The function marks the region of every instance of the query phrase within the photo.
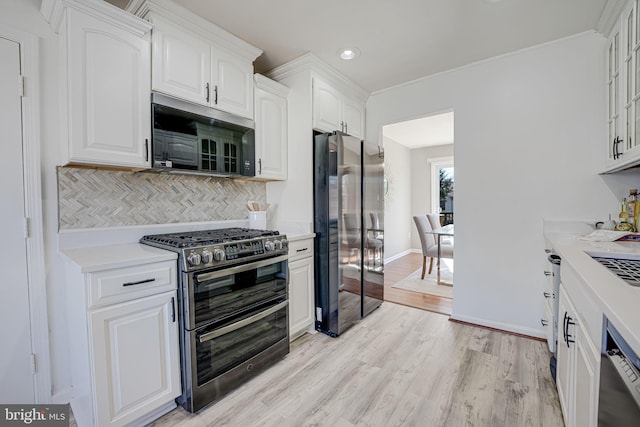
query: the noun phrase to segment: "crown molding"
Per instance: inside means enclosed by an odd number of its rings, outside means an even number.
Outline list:
[[[101,0],[43,0],[40,9],[41,13],[45,19],[49,23],[56,33],[58,33],[64,21],[65,12],[67,8],[71,8],[97,18],[110,24],[141,37],[151,30],[151,25],[147,22],[113,5]]]
[[[271,79],[260,74],[256,73],[254,76],[255,87],[278,95],[285,98],[287,97],[290,90],[288,87],[278,82]]]
[[[369,92],[362,88],[356,83],[332,67],[312,53],[307,53],[287,63],[273,69],[266,73],[267,76],[277,81],[305,71],[323,78],[338,86],[342,92],[349,93],[358,98],[364,101],[369,97]]]
[[[154,15],[157,15],[174,23],[209,40],[214,44],[219,47],[253,62],[256,58],[262,54],[262,50],[252,45],[183,7],[170,0],[130,0],[125,10],[143,19],[153,22]]]
[[[600,17],[596,25],[596,30],[606,36],[608,36],[611,31],[616,23],[624,7],[628,4],[628,0],[607,0]]]

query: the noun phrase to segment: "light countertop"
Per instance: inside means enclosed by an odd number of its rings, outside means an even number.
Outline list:
[[[625,338],[637,354],[640,354],[640,287],[631,286],[605,267],[591,258],[591,255],[598,256],[640,259],[640,242],[592,242],[580,240],[580,234],[553,232],[545,232],[545,238],[550,245],[562,259],[562,269],[561,277],[572,299],[588,302],[593,310],[604,314]],[[587,321],[591,336],[599,336],[602,330],[601,315],[596,318],[592,316]],[[576,275],[579,281],[564,281],[564,274]],[[598,349],[602,343],[594,342]]]
[[[60,252],[74,263],[79,266],[82,273],[88,273],[105,270],[132,266],[150,263],[177,259],[177,253],[137,243],[124,244],[110,245],[64,250]]]

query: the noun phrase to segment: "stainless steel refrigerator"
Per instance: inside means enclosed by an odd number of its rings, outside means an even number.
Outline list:
[[[377,146],[337,131],[333,133],[318,133],[314,135],[314,214],[315,250],[315,283],[316,329],[336,337],[381,305],[384,294],[384,196],[383,179],[384,175],[383,154]]]

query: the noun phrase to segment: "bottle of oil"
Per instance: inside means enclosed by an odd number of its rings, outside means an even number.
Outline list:
[[[627,206],[626,212],[628,216],[628,222],[633,225],[634,230],[637,230],[638,224],[638,219],[640,216],[640,207],[638,199],[638,189],[631,189],[630,194],[627,200],[626,206]]]
[[[621,204],[621,210],[619,214],[619,222],[626,222],[628,221],[627,204],[627,199],[628,198],[624,197]]]

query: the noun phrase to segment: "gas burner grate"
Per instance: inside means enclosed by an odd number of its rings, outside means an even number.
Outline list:
[[[613,258],[594,257],[592,258],[599,262],[629,284],[633,286],[640,286],[640,260],[621,259]]]
[[[150,235],[143,236],[141,241],[151,242],[168,247],[175,248],[188,248],[223,243],[227,242],[279,235],[279,231],[250,229],[244,228],[229,228],[225,229],[221,229],[197,231]]]

